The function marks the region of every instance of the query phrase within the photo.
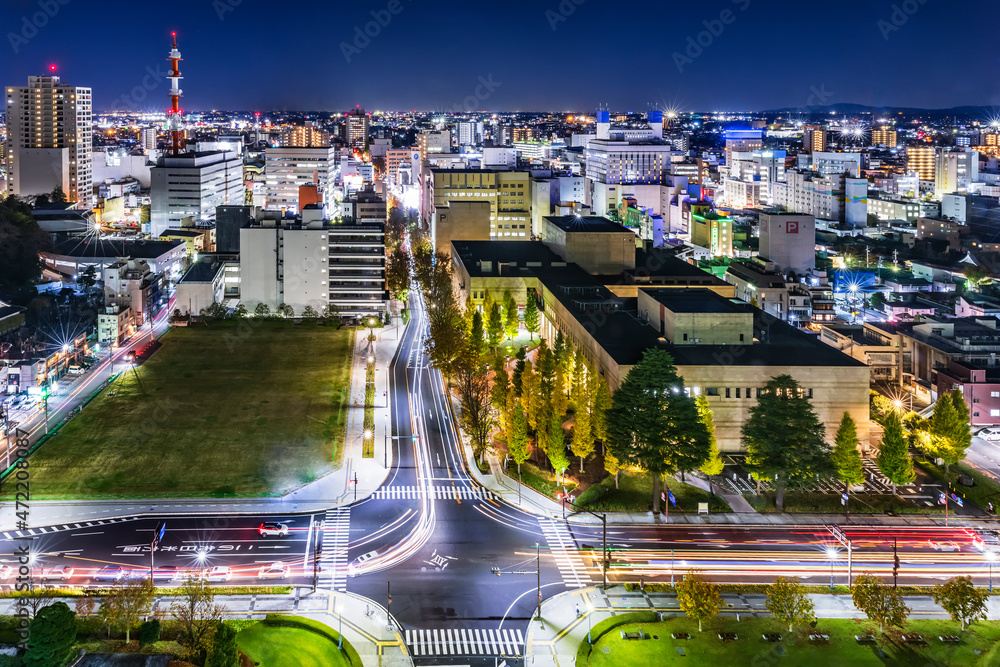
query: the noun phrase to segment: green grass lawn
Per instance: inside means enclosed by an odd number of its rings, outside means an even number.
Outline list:
[[[280,617],[285,624],[300,624],[302,627],[273,626],[263,621],[239,632],[237,639],[238,648],[261,667],[347,667],[352,664],[348,656],[353,656],[356,666],[360,667],[361,662],[352,646],[345,641],[342,650],[338,648],[336,632],[321,623],[306,618],[290,616]]]
[[[652,478],[646,474],[622,472],[619,477],[619,486],[615,488],[614,476],[609,476],[599,484],[591,486],[577,499],[576,503],[594,511],[649,511],[652,504]],[[715,512],[727,512],[732,511],[724,499],[717,495],[713,496],[708,492],[669,478],[666,482],[677,501],[677,509],[671,505],[670,510],[697,511],[699,502],[708,502],[710,511]]]
[[[252,325],[221,322],[208,326],[173,328],[161,338],[163,345],[142,365],[125,373],[30,457],[33,498],[86,497],[153,497],[231,495],[249,496],[279,493],[315,479],[341,463],[350,392],[352,330],[282,322],[257,322]]]
[[[543,470],[531,463],[527,462],[521,465],[521,481],[524,485],[532,488],[547,496],[554,498],[557,492],[562,491],[562,486],[556,484],[554,473]],[[512,479],[518,480],[517,466],[512,464],[507,472]],[[576,483],[570,480],[566,480],[565,490],[571,492],[576,488]]]
[[[596,641],[588,659],[585,641],[578,664],[605,667],[682,664],[711,666],[724,665],[776,665],[818,667],[915,666],[934,665],[983,667],[1000,664],[1000,622],[979,623],[961,634],[958,624],[951,621],[917,620],[906,623],[905,632],[923,635],[928,646],[903,645],[898,632],[883,638],[879,645],[887,656],[879,657],[876,646],[859,645],[853,637],[857,634],[877,634],[877,627],[869,622],[849,619],[821,619],[813,632],[830,636],[829,643],[819,644],[809,641],[807,632],[800,629],[789,635],[787,627],[773,619],[718,619],[704,626],[705,631],[698,634],[697,623],[686,618],[676,618],[660,623],[627,624],[613,629]],[[658,639],[622,640],[620,631],[641,632]],[[937,637],[945,634],[962,636],[959,645],[945,645]],[[717,636],[718,631],[736,633],[739,640],[723,643]],[[781,633],[783,641],[770,643],[761,638],[763,633]],[[672,640],[673,632],[686,632],[692,636],[687,640]],[[676,651],[678,647],[685,649],[685,658]]]

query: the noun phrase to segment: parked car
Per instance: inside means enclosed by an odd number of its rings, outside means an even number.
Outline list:
[[[1000,427],[987,427],[977,433],[977,437],[981,438],[990,442],[995,442],[1000,441]]]
[[[116,582],[120,580],[125,576],[127,572],[125,568],[118,566],[105,566],[101,568],[94,574],[93,579],[97,581],[107,581]]]
[[[351,576],[354,576],[359,569],[367,562],[374,558],[379,554],[374,550],[357,557],[348,567],[348,571]]]
[[[75,571],[73,567],[62,566],[58,566],[44,571],[41,577],[43,581],[68,581],[73,575]]]
[[[202,573],[204,578],[211,582],[228,582],[232,577],[232,571],[230,567],[226,566],[215,566],[210,568],[206,568]]]
[[[69,366],[68,370],[68,374],[73,375],[80,375],[84,373],[84,371],[82,367],[78,365],[74,364]]]
[[[289,530],[287,525],[285,524],[274,522],[265,522],[260,525],[258,529],[259,534],[263,537],[275,536],[284,537],[288,535]]]
[[[8,565],[0,566],[0,582],[9,578],[13,575],[15,570],[12,566]]]
[[[290,567],[281,561],[277,561],[266,566],[262,566],[257,574],[260,579],[286,579],[290,572]]]

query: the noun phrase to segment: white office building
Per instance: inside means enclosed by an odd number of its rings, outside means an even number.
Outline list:
[[[819,219],[845,222],[856,227],[864,227],[867,223],[867,179],[847,177],[841,174],[823,176],[815,173],[796,170],[790,170],[786,175],[786,183],[772,183],[772,194],[773,204],[789,212],[807,214]]]
[[[57,187],[61,188],[70,202],[77,202],[81,208],[90,208],[94,205],[92,166],[92,94],[90,88],[75,87],[61,83],[59,76],[30,76],[26,87],[10,86],[6,88],[7,154],[7,190],[10,195],[27,196],[49,193]]]
[[[262,302],[273,312],[282,304],[289,305],[297,316],[310,306],[319,314],[333,306],[342,317],[356,319],[385,313],[388,300],[385,284],[384,223],[332,223],[324,218],[319,206],[306,206],[300,218],[293,221],[262,220],[240,230],[240,299],[251,313]]]
[[[649,129],[641,133],[642,138],[625,138],[636,134],[611,129],[608,111],[597,111],[596,137],[590,141],[584,151],[589,198],[594,216],[606,216],[616,209],[620,200],[621,184],[659,184],[665,174],[669,173],[673,146],[662,139],[662,112],[652,111],[648,114]]]
[[[216,206],[243,204],[245,195],[242,161],[238,154],[230,152],[190,152],[177,155],[164,155],[159,158],[155,167],[151,167],[151,204],[149,233],[156,240],[165,229],[180,227],[185,218],[193,218],[195,222],[215,220]]]
[[[278,210],[299,211],[299,187],[316,183],[326,205],[331,201],[333,181],[332,174],[337,169],[336,149],[332,147],[275,147],[266,149],[265,174],[265,208]]]

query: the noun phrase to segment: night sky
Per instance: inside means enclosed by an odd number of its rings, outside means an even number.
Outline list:
[[[811,0],[723,0],[626,3],[601,0],[507,0],[502,2],[405,0],[278,2],[259,0],[1,0],[0,7],[2,84],[25,85],[27,75],[44,73],[53,62],[66,83],[93,87],[95,111],[112,108],[157,109],[167,106],[166,60],[171,30],[179,32],[185,110],[227,109],[262,110],[416,109],[438,111],[457,109],[590,111],[602,102],[617,110],[645,110],[649,104],[686,111],[754,110],[842,103],[940,108],[964,105],[1000,105],[996,28],[1000,5],[996,0],[924,0],[815,2]],[[375,24],[371,11],[377,12],[385,26]],[[366,28],[376,36],[356,38]]]

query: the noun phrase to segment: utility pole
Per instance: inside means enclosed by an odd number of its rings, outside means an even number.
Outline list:
[[[154,535],[150,545],[151,549],[150,554],[150,581],[151,585],[154,584],[154,553],[159,543],[162,539],[165,533],[166,524],[164,520],[159,523],[154,531]]]
[[[319,536],[320,532],[318,529],[314,534],[313,549],[313,558],[314,562],[313,569],[313,581],[312,588],[313,592],[316,592],[318,585],[319,561],[320,553]]]
[[[536,542],[536,561],[537,583],[537,619],[541,622],[541,606],[542,598],[540,588],[540,547],[538,542]]]

